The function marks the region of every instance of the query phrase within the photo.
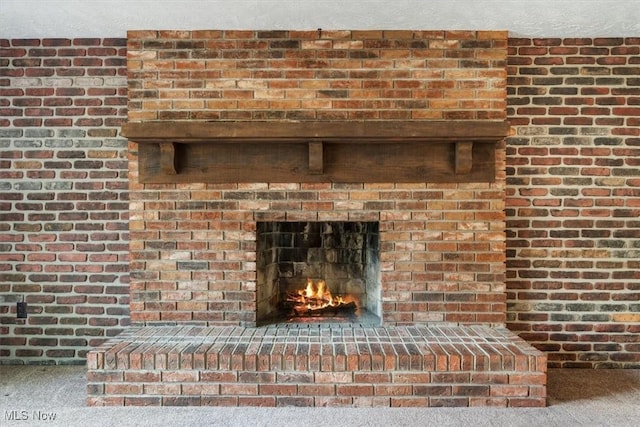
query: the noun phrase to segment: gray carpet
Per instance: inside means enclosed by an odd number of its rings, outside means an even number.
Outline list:
[[[85,402],[85,366],[34,366],[0,365],[0,426],[146,426],[267,426],[271,427],[286,426],[306,427],[325,426],[347,426],[351,427],[370,426],[548,426],[640,426],[640,370],[549,370],[548,407],[539,409],[451,408],[400,408],[396,409],[306,408],[150,408],[132,407],[87,408]]]

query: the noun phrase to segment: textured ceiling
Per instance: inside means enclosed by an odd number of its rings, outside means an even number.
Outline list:
[[[206,0],[0,0],[0,38],[87,37],[125,37],[128,29],[292,29],[423,29],[508,30],[514,37],[601,37],[640,36],[640,0]]]

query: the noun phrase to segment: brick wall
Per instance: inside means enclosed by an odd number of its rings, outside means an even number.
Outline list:
[[[130,31],[128,36],[130,87],[129,121],[165,120],[343,120],[504,119],[504,65],[506,50],[506,32],[502,31]]]
[[[117,333],[128,323],[128,197],[126,141],[118,137],[119,128],[126,115],[125,39],[46,39],[42,40],[0,40],[0,362],[48,363],[81,361],[88,348]],[[16,319],[16,302],[24,299],[28,305],[28,319]]]
[[[131,313],[133,321],[148,324],[179,322],[206,324],[256,325],[256,270],[255,259],[256,221],[381,221],[381,242],[383,321],[387,324],[434,323],[450,322],[499,324],[504,321],[504,235],[502,214],[494,211],[503,207],[502,188],[494,184],[460,184],[447,187],[422,184],[264,184],[177,185],[155,185],[155,190],[137,189],[131,195],[132,298]]]
[[[508,140],[507,232],[508,236],[508,327],[537,347],[548,352],[551,367],[591,367],[640,366],[640,159],[640,38],[608,38],[604,39],[510,39],[509,57],[508,113],[516,135]]]
[[[638,148],[639,39],[618,39],[510,40],[509,64],[509,116],[516,134],[508,140],[507,225],[508,325],[536,346],[550,353],[551,366],[636,367],[640,364],[638,262]],[[125,113],[126,85],[122,61],[124,40],[0,40],[0,323],[0,363],[77,363],[89,346],[118,331],[127,321],[127,244],[126,167],[122,160],[126,143],[115,136]],[[15,299],[23,294],[31,305],[28,321],[15,320]],[[65,211],[51,211],[60,201],[84,208]],[[113,104],[115,113],[99,117],[94,109]],[[77,116],[63,114],[69,102],[78,104]],[[108,232],[118,234],[118,240],[106,240],[95,235]],[[114,274],[111,282],[97,280],[107,274]],[[87,160],[96,161],[99,168],[88,168]],[[92,243],[98,251],[79,250]],[[86,242],[72,238],[73,234],[85,236]],[[56,106],[57,98],[64,98],[66,105]],[[61,95],[71,87],[83,90]],[[100,47],[116,53],[98,54]],[[80,105],[92,98],[96,106]],[[117,199],[104,199],[109,190]],[[62,267],[70,272],[45,271]],[[51,57],[38,53],[47,48]],[[41,279],[46,274],[58,280]],[[99,209],[87,209],[93,202]],[[588,202],[594,206],[574,206]],[[115,321],[111,327],[100,324]]]

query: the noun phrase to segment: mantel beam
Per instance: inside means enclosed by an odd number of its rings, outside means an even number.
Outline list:
[[[441,121],[349,121],[263,122],[254,121],[240,122],[206,122],[182,121],[130,122],[123,125],[122,135],[137,143],[169,141],[176,143],[228,142],[305,142],[315,140],[334,143],[383,142],[401,143],[406,142],[427,142],[431,141],[455,143],[462,141],[497,142],[508,135],[510,125],[508,121],[468,120],[445,120]]]
[[[289,122],[171,122],[126,123],[122,133],[138,146],[139,180],[148,183],[181,183],[204,182],[208,183],[267,182],[492,182],[495,178],[495,159],[496,145],[508,135],[510,123],[489,121]]]

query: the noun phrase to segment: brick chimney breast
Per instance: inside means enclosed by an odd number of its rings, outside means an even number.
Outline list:
[[[510,127],[505,120],[507,32],[495,31],[212,31],[130,31],[128,35],[129,118],[122,131],[130,140],[131,232],[131,318],[137,324],[256,325],[256,231],[258,222],[292,221],[379,222],[381,317],[384,325],[441,324],[476,324],[501,325],[505,322],[504,141]]]

